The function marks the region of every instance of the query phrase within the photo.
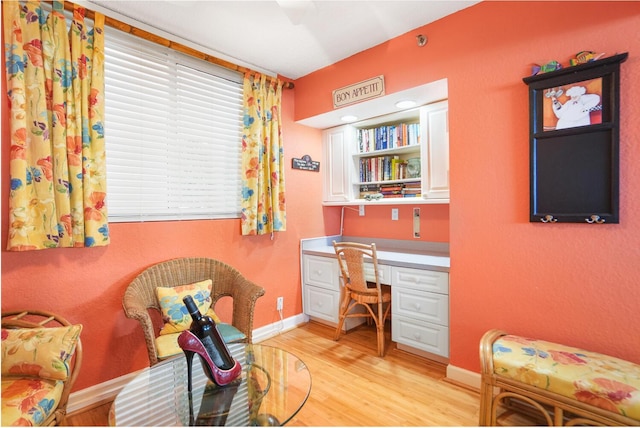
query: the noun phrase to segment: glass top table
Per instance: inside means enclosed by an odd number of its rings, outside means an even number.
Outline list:
[[[188,395],[186,358],[182,354],[143,370],[117,394],[109,413],[110,426],[186,426],[190,425],[207,426],[276,426],[286,424],[302,407],[308,398],[311,387],[311,375],[303,361],[285,350],[265,345],[229,344],[229,350],[242,366],[242,376],[232,383],[224,387],[220,387],[209,381],[202,369],[200,358],[193,358],[193,383],[191,404]]]

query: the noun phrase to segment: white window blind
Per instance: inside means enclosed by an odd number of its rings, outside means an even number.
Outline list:
[[[107,198],[109,221],[140,221],[239,217],[241,184],[242,74],[188,56],[109,27],[105,31],[105,129],[107,164]]]

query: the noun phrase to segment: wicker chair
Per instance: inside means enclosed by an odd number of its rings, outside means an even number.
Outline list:
[[[151,367],[160,361],[157,351],[155,339],[160,326],[154,326],[149,310],[161,311],[156,294],[156,287],[174,287],[209,279],[213,279],[213,287],[211,295],[213,309],[217,301],[222,297],[229,296],[233,299],[233,311],[231,325],[236,328],[246,336],[246,342],[252,343],[252,335],[254,311],[255,304],[258,298],[264,295],[264,289],[247,279],[236,269],[220,261],[207,258],[179,258],[156,264],[142,271],[128,286],[123,297],[123,306],[126,317],[139,321],[143,331]]]
[[[19,362],[15,367],[6,367],[9,373],[5,373],[5,365],[12,365],[8,360],[16,358],[20,351],[13,353],[17,350],[16,340],[8,338],[6,345],[13,349],[5,354],[5,334],[3,333],[2,411],[2,425],[17,424],[32,424],[40,426],[48,426],[61,425],[64,420],[71,390],[79,374],[83,357],[82,344],[79,337],[82,326],[73,325],[64,318],[51,312],[39,310],[15,310],[2,313],[2,328],[20,330],[28,329],[70,327],[55,334],[56,338],[45,334],[41,335],[42,343],[38,343],[38,353],[28,352],[29,358],[33,357],[36,361]],[[45,367],[55,365],[54,371],[59,371],[59,377],[41,378],[33,374],[33,364],[45,362],[40,373],[51,373],[52,367]],[[16,372],[17,367],[26,368],[29,373],[24,375]],[[24,339],[33,345],[34,336],[28,333]],[[12,420],[18,413],[23,413],[19,420]],[[64,344],[66,350],[62,352],[57,345]],[[52,407],[42,405],[43,402],[54,403]],[[10,414],[11,421],[6,416]]]
[[[375,321],[377,331],[378,353],[380,357],[384,356],[385,350],[384,324],[390,310],[391,294],[387,287],[381,286],[378,269],[376,245],[333,241],[333,245],[336,253],[343,281],[341,292],[341,301],[339,311],[339,319],[334,340],[339,340],[345,318],[360,317],[366,317]],[[368,256],[373,264],[375,279],[374,287],[368,287],[363,264],[364,256]],[[363,306],[368,311],[352,313],[351,310],[358,305]],[[386,307],[383,311],[384,303]]]

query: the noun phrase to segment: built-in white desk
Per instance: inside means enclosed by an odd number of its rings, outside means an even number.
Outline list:
[[[312,319],[337,326],[340,297],[340,273],[334,249],[332,244],[333,240],[364,243],[376,242],[380,278],[381,283],[391,285],[392,295],[391,321],[392,325],[392,340],[396,342],[399,348],[440,360],[448,358],[449,354],[449,288],[449,270],[450,264],[448,244],[417,241],[409,241],[337,236],[301,239],[301,265],[304,313]],[[345,329],[349,329],[360,323],[358,319],[346,319]]]

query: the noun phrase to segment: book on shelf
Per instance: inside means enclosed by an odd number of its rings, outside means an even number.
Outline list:
[[[357,129],[357,136],[359,153],[367,153],[379,150],[393,149],[412,145],[416,145],[420,143],[420,123],[399,123],[391,125],[384,125],[373,128]]]
[[[422,196],[421,183],[419,182],[408,182],[406,183],[368,183],[360,184],[359,187],[360,199],[366,199],[367,195],[381,194],[383,198],[420,197]]]
[[[386,156],[382,156],[366,158],[360,158],[359,163],[359,177],[361,182],[378,181],[401,180],[407,178],[407,162],[401,159],[396,155],[393,156],[390,155]]]
[[[375,184],[371,183],[373,184],[361,184],[360,187],[360,192],[371,192],[376,193],[380,191],[380,186],[379,184]]]

